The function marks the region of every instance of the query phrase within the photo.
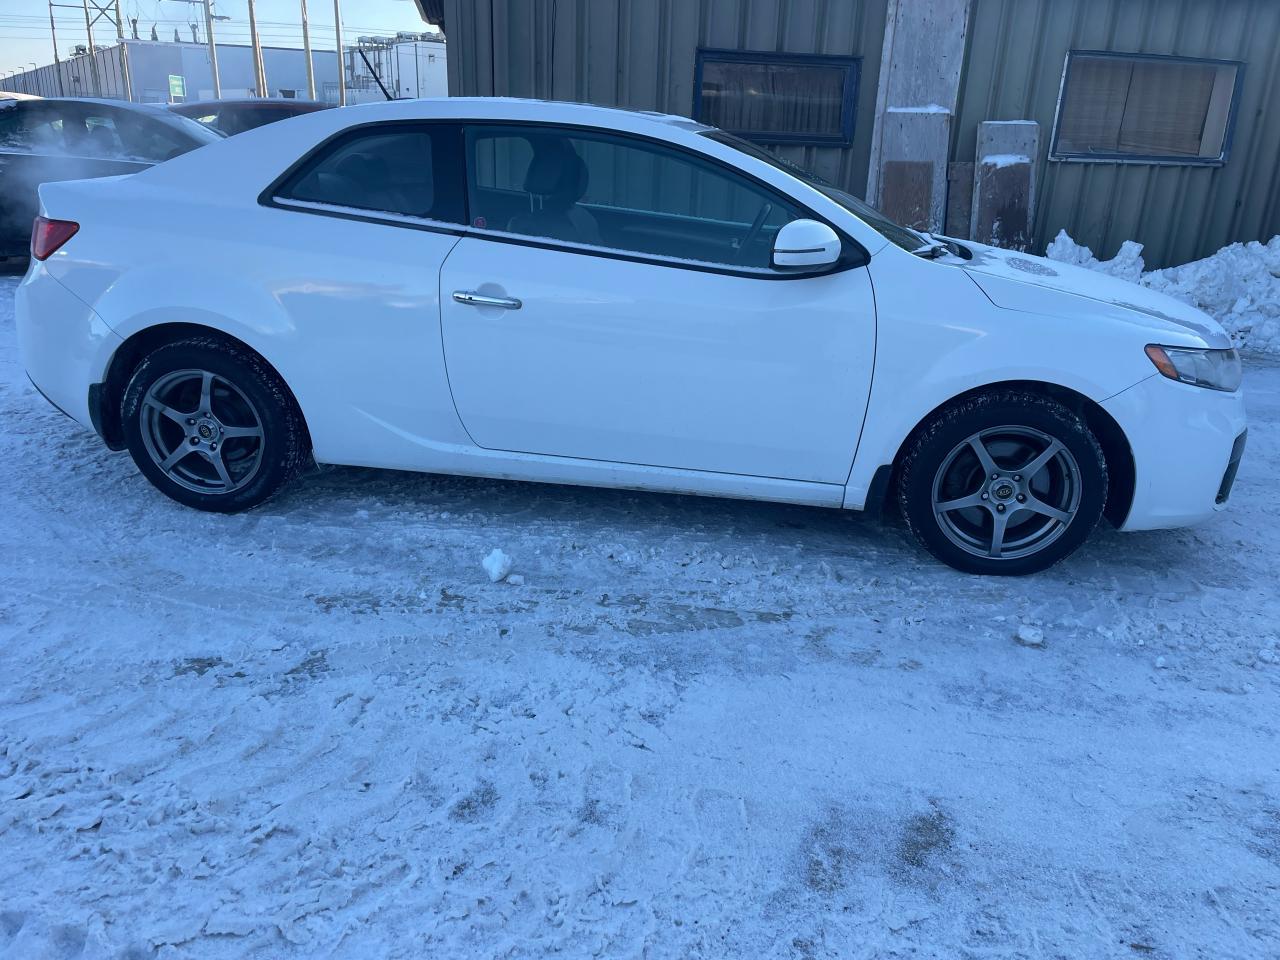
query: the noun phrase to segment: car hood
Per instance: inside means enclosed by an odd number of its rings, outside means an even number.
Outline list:
[[[1226,348],[1232,345],[1229,337],[1219,323],[1203,311],[1174,298],[1137,284],[1093,270],[1019,252],[958,240],[973,253],[971,259],[958,264],[997,307],[1039,313],[1057,313],[1065,316],[1078,315],[1084,299],[1098,306],[1101,312],[1132,324],[1136,322],[1149,331],[1153,339],[1163,334],[1176,339],[1175,345],[1186,344],[1190,336],[1210,347]],[[1048,297],[1035,292],[1053,291]]]

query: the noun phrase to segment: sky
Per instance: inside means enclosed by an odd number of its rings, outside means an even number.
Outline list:
[[[0,74],[35,64],[42,66],[52,62],[48,1],[44,0],[0,0]],[[344,0],[342,7],[344,42],[354,42],[356,35],[386,35],[401,31],[426,31],[413,0]],[[138,18],[138,36],[149,39],[153,23],[161,39],[172,40],[175,27],[184,40],[191,41],[190,23],[197,23],[201,42],[205,41],[203,3],[198,0],[120,0],[127,31],[129,19]],[[256,0],[256,16],[263,45],[301,47],[300,0]],[[219,42],[249,42],[247,0],[214,0],[213,13],[232,18],[215,24],[215,35]],[[84,17],[80,8],[55,7],[59,53],[65,57],[71,46],[86,43]],[[332,0],[308,0],[308,11],[313,46],[332,48],[334,15]],[[95,26],[94,37],[96,43],[109,43],[115,38],[114,24],[103,21]],[[78,0],[55,0],[61,4],[75,4]]]

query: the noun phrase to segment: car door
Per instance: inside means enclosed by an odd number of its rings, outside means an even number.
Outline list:
[[[874,301],[866,269],[846,267],[811,275],[791,274],[771,267],[772,237],[785,222],[813,215],[769,187],[694,152],[627,135],[540,126],[476,124],[465,130],[470,228],[445,261],[441,277],[442,330],[448,376],[459,417],[474,442],[485,449],[828,483],[846,482],[869,392],[875,341]]]
[[[354,127],[325,141],[270,188],[263,217],[229,218],[224,229],[245,235],[228,239],[220,256],[245,259],[244,264],[222,262],[222,268],[269,286],[297,337],[277,358],[281,371],[307,412],[315,456],[323,462],[418,468],[431,467],[431,444],[467,442],[458,424],[444,372],[439,333],[439,273],[464,223],[458,128],[441,122],[381,121]]]

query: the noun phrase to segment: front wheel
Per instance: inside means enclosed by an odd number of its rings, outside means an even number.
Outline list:
[[[203,510],[228,513],[249,509],[267,500],[295,475],[306,458],[308,446],[300,414],[279,376],[255,355],[215,338],[195,338],[160,346],[140,363],[126,389],[122,406],[122,426],[128,449],[139,469],[160,491],[180,503]]]
[[[914,535],[935,557],[962,571],[982,574],[1023,575],[1042,571],[1078,549],[1097,524],[1105,504],[1108,484],[1106,462],[1099,444],[1081,417],[1050,397],[1010,390],[977,395],[947,408],[926,424],[910,446],[903,461],[898,490],[900,507]]]

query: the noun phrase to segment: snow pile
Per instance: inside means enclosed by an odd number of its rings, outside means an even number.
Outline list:
[[[1141,256],[1142,244],[1125,240],[1114,259],[1099,262],[1090,248],[1076,243],[1064,230],[1060,230],[1045,251],[1048,259],[1085,267],[1132,282],[1140,282],[1145,265]]]
[[[1280,236],[1275,236],[1266,244],[1255,242],[1231,244],[1205,259],[1148,273],[1141,279],[1145,285],[1196,306],[1218,319],[1240,345],[1259,352],[1280,354]]]
[[[1143,273],[1142,245],[1126,240],[1113,260],[1098,261],[1089,248],[1076,243],[1061,229],[1045,252],[1049,259],[1082,266],[1135,282],[1173,297],[1205,311],[1217,319],[1241,347],[1260,353],[1280,354],[1280,236],[1273,237],[1268,243],[1252,242],[1230,244],[1209,257],[1178,266]]]

